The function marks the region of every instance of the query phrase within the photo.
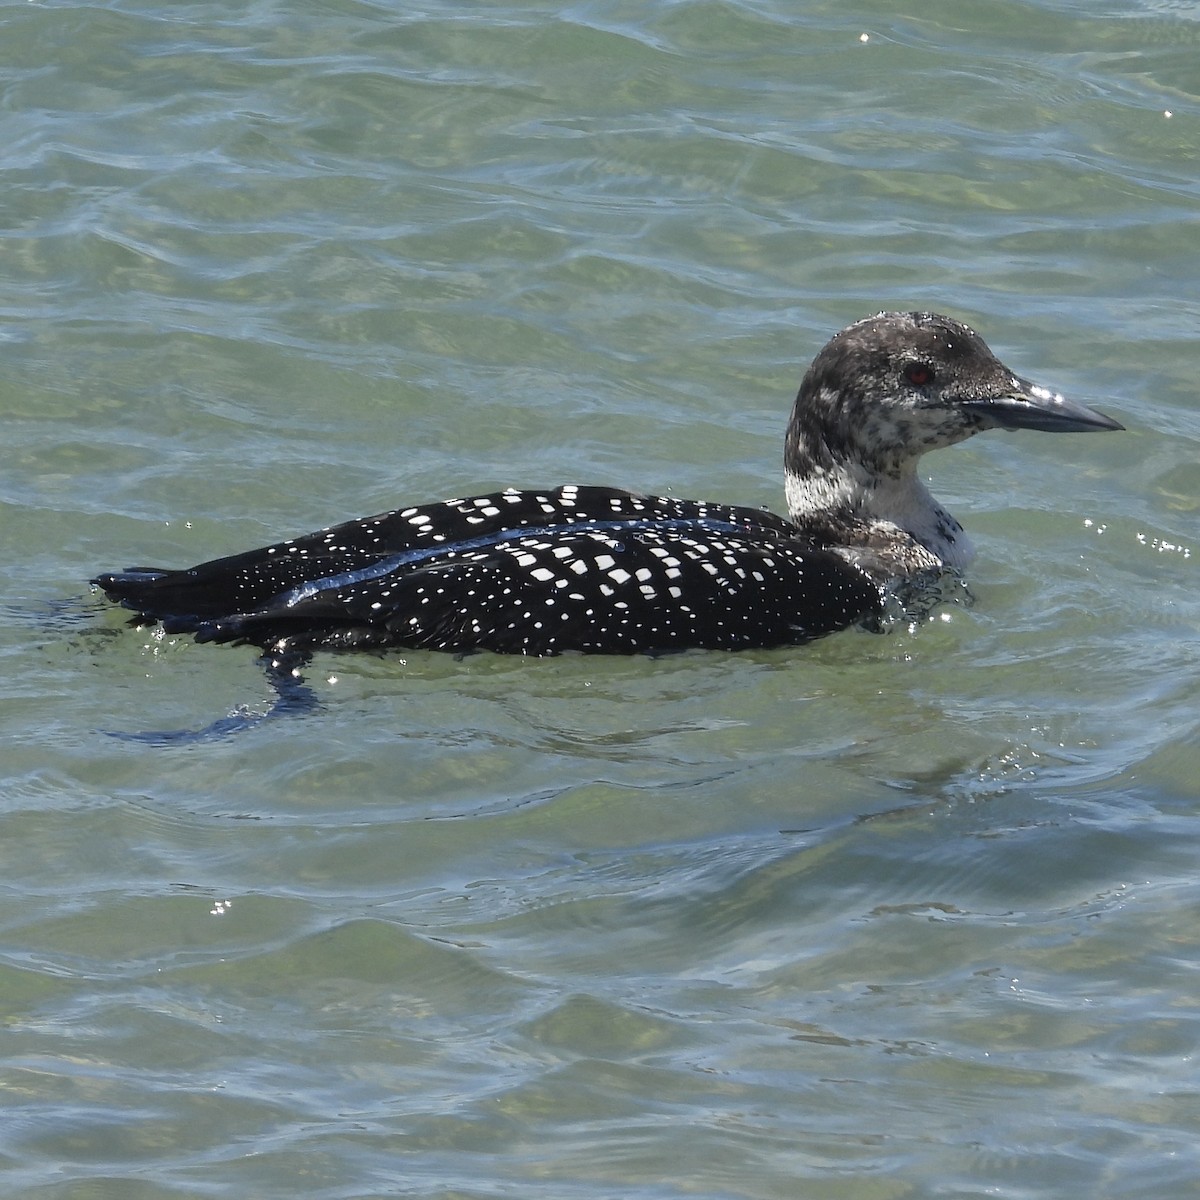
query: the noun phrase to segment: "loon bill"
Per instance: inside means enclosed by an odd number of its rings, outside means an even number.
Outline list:
[[[735,649],[803,642],[881,614],[888,588],[928,571],[965,566],[974,554],[960,524],[933,499],[916,475],[920,455],[991,428],[1061,431],[1121,430],[1120,423],[1013,374],[968,326],[939,314],[887,312],[851,324],[822,347],[802,381],[785,435],[785,488],[790,520],[751,508],[639,495],[605,487],[570,485],[544,490],[514,490],[399,509],[181,570],[138,568],[98,575],[91,582],[136,614],[135,622],[159,622],[168,633],[189,632],[198,642],[249,643],[270,654],[307,654],[316,648],[399,647],[553,655],[567,650],[630,655],[690,648]]]

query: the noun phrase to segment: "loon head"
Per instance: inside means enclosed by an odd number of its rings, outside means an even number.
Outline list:
[[[919,456],[992,428],[1056,431],[1120,430],[1118,422],[1022,378],[1001,363],[975,331],[953,318],[926,312],[883,312],[842,329],[819,352],[802,381],[789,424],[785,446],[786,487],[791,518],[801,527],[843,530],[851,523],[867,523],[906,534],[936,558],[932,565],[962,566],[972,553],[959,524],[934,501],[915,475]]]

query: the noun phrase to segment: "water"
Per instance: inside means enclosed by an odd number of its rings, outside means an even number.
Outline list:
[[[0,805],[0,1168],[5,1196],[80,1200],[215,1197],[643,1198],[1182,1197],[1200,1193],[1197,666],[1200,11],[1185,3],[960,2],[955,4],[611,3],[297,3],[7,7],[0,42],[0,336],[3,790]],[[109,732],[191,728],[271,699],[251,653],[128,631],[83,585],[94,570],[147,562],[179,565],[398,504],[513,483],[595,482],[778,507],[781,428],[803,365],[833,329],[874,309],[918,305],[969,318],[1010,365],[1118,417],[1130,432],[1106,436],[988,435],[928,460],[934,490],[973,534],[972,606],[883,637],[851,632],[799,650],[639,660],[320,656],[309,677],[323,708],[221,741],[163,746],[111,738]]]

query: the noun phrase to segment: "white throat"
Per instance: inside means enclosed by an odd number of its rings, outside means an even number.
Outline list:
[[[791,519],[801,525],[810,525],[828,513],[835,524],[838,518],[848,515],[869,526],[891,527],[908,534],[952,569],[965,567],[974,556],[974,549],[959,523],[932,496],[916,474],[914,468],[895,476],[856,472],[844,466],[811,472],[802,477],[789,472],[785,476],[785,494]]]

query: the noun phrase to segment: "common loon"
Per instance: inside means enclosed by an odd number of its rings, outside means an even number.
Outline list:
[[[732,649],[799,643],[881,615],[890,589],[929,573],[966,566],[974,553],[959,523],[931,496],[916,475],[920,455],[992,428],[1056,431],[1121,430],[1120,423],[1014,374],[995,357],[977,333],[955,319],[928,312],[882,312],[840,330],[819,352],[801,383],[785,437],[785,489],[790,521],[758,509],[643,495],[605,487],[570,485],[544,490],[511,490],[399,509],[181,570],[138,568],[98,575],[91,582],[136,614],[135,622],[160,622],[167,633],[191,633],[197,642],[253,643],[269,655],[306,655],[317,648],[402,647],[547,655],[568,651],[627,654],[691,648]]]

